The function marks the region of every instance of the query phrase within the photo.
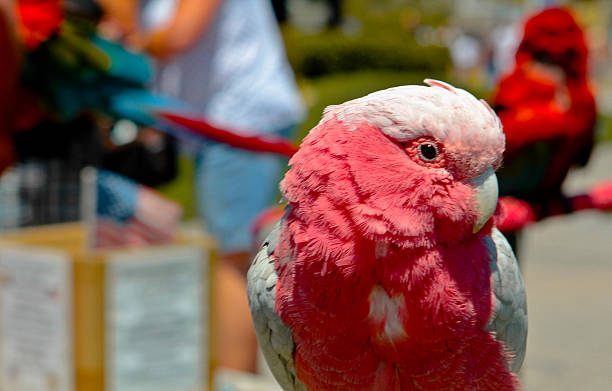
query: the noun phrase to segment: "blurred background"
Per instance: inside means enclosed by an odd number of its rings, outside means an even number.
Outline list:
[[[7,71],[0,83],[0,169],[0,245],[0,314],[6,318],[6,308],[20,308],[19,290],[11,290],[2,283],[2,270],[25,274],[22,290],[35,283],[16,265],[12,247],[60,250],[77,260],[112,265],[113,254],[132,249],[146,250],[153,246],[197,247],[218,265],[212,271],[170,251],[167,261],[184,260],[167,290],[176,296],[160,296],[159,303],[170,306],[165,319],[194,321],[194,329],[165,329],[167,333],[195,333],[176,357],[198,356],[188,365],[168,364],[175,376],[182,371],[195,379],[193,383],[134,385],[124,379],[160,370],[141,363],[140,372],[120,371],[139,360],[129,355],[137,346],[118,347],[119,340],[91,342],[117,354],[113,362],[99,355],[91,368],[80,352],[73,366],[54,368],[61,380],[40,380],[38,374],[14,375],[33,358],[13,354],[16,325],[0,323],[0,388],[10,390],[105,389],[86,381],[101,382],[104,373],[113,373],[116,390],[170,390],[207,389],[209,372],[218,364],[217,390],[271,390],[276,385],[257,356],[244,295],[244,274],[257,240],[278,215],[259,215],[279,199],[277,184],[292,148],[319,122],[323,108],[393,86],[421,83],[426,77],[444,80],[489,102],[501,117],[506,130],[555,128],[535,137],[520,136],[507,157],[507,168],[516,164],[534,186],[513,191],[511,172],[505,205],[507,233],[513,241],[527,285],[529,317],[528,355],[520,375],[526,390],[606,390],[612,383],[612,304],[612,215],[612,142],[612,3],[608,1],[345,0],[169,1],[74,0],[66,1],[2,0],[4,41],[0,49]],[[582,33],[566,33],[563,19],[543,19],[541,33],[557,37],[536,50],[523,47],[525,21],[545,9],[560,6],[573,16]],[[178,289],[193,268],[203,268],[201,280],[191,282],[197,292],[215,287],[190,308],[186,297],[195,291]],[[561,60],[544,50],[558,42],[578,42],[585,41],[588,54],[568,44],[570,57]],[[131,293],[150,279],[122,280],[120,267],[103,273]],[[64,359],[74,347],[89,352],[82,335],[68,333],[57,338],[73,347],[59,350]],[[60,269],[55,287],[66,285],[89,289],[81,272],[66,277]],[[70,222],[86,222],[69,246],[56,238]],[[509,75],[519,75],[518,84],[533,86],[509,99],[512,81],[501,83]],[[263,152],[244,151],[244,143],[284,151],[281,158]],[[158,315],[142,310],[141,327],[110,329],[136,332]],[[194,123],[168,121],[167,113],[199,119]],[[110,295],[106,276],[94,295]],[[162,198],[152,201],[142,186],[154,188]],[[113,295],[115,307],[94,307],[107,314],[122,306]],[[531,124],[520,114],[532,109],[537,120]],[[173,300],[183,303],[185,312],[173,312]],[[139,303],[132,302],[124,316],[138,311]],[[85,175],[83,167],[97,167],[98,173]],[[189,353],[189,344],[201,344],[201,351]],[[61,306],[59,316],[77,317]],[[542,85],[542,101],[531,104]],[[93,367],[97,373],[93,378],[82,375]],[[544,183],[553,173],[558,177],[554,184]],[[38,265],[38,255],[22,255]],[[148,277],[168,270],[152,268]],[[21,335],[27,345],[37,338]],[[195,364],[207,367],[203,373],[193,368]],[[137,361],[121,361],[122,353]],[[586,66],[578,69],[583,53]],[[206,306],[205,314],[195,307]]]
[[[501,75],[512,67],[516,49],[521,39],[523,22],[530,14],[547,6],[569,4],[585,31],[590,50],[589,63],[592,81],[591,86],[596,95],[598,114],[596,133],[597,140],[603,142],[612,138],[610,116],[612,112],[610,55],[612,34],[612,6],[603,1],[499,1],[479,2],[467,0],[453,1],[357,1],[345,0],[337,2],[321,0],[273,1],[280,23],[288,58],[299,86],[306,109],[306,113],[298,128],[297,141],[317,124],[325,107],[359,97],[378,90],[404,84],[421,84],[424,77],[437,78],[466,89],[479,98],[490,100]],[[182,174],[176,182],[161,188],[168,194],[182,200],[188,216],[196,214],[188,191],[179,190],[181,178],[189,178],[189,161],[180,160]]]

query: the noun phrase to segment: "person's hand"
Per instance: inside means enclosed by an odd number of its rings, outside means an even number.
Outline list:
[[[150,55],[161,61],[166,60],[175,55],[187,50],[189,48],[190,44],[178,34],[176,34],[175,29],[170,25],[151,32],[150,33],[139,38],[138,45],[146,52]]]
[[[109,40],[122,43],[126,47],[131,50],[140,52],[144,50],[142,42],[143,39],[140,33],[134,24],[128,25],[111,16],[107,15],[98,24],[98,31],[100,35]]]
[[[160,26],[145,36],[142,41],[143,49],[151,55],[157,58],[163,60],[186,51],[190,49],[205,34],[208,27],[214,18],[217,10],[222,0],[208,0],[203,2],[200,0],[179,0],[174,17],[167,21],[165,25]]]
[[[158,59],[162,60],[165,58],[170,57],[165,43],[167,34],[167,29],[162,29],[160,30],[156,30],[144,36],[140,37],[140,41],[139,43],[144,51],[150,55]]]

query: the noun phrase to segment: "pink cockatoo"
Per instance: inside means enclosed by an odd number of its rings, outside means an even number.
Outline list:
[[[491,219],[497,204],[497,184],[494,170],[500,163],[505,141],[499,119],[487,104],[464,91],[439,81],[425,80],[426,86],[403,86],[382,91],[326,109],[322,121],[305,138],[280,186],[288,205],[284,217],[266,239],[248,271],[248,294],[256,330],[263,353],[276,379],[285,391],[514,390],[520,386],[516,374],[524,359],[527,325],[525,289],[514,255]]]

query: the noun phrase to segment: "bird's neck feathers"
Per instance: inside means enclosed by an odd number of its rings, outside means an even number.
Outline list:
[[[335,314],[323,329],[338,327],[338,331],[358,324],[378,336],[375,344],[385,351],[395,351],[394,343],[410,348],[411,352],[423,349],[443,354],[444,345],[440,345],[440,340],[457,341],[469,332],[458,325],[473,325],[482,330],[491,316],[491,285],[488,253],[481,237],[476,236],[453,247],[439,246],[432,248],[400,248],[384,242],[376,242],[357,236],[353,240],[341,238],[338,231],[330,231],[323,224],[305,224],[290,210],[283,220],[283,226],[275,253],[278,277],[277,309],[285,321],[293,327],[306,327],[314,330],[315,338],[326,333],[311,327],[310,316],[315,316],[317,324],[326,324],[327,314]],[[373,292],[379,292],[384,305],[400,305],[409,313],[406,317],[412,321],[401,323],[404,335],[389,346],[384,322],[376,323],[377,317],[372,314]],[[339,309],[346,309],[346,313],[338,313]]]

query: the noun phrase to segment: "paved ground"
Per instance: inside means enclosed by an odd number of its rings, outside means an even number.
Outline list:
[[[529,228],[524,237],[521,260],[528,291],[529,333],[527,356],[522,376],[526,391],[545,390],[566,391],[593,391],[612,390],[612,215],[596,212],[584,212],[567,217],[550,219]],[[598,181],[612,178],[612,144],[597,149],[587,169],[573,172],[568,181],[567,192],[577,193]]]

